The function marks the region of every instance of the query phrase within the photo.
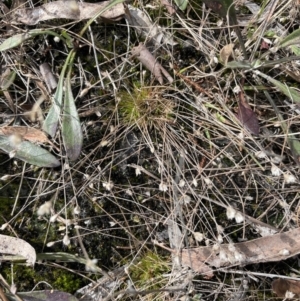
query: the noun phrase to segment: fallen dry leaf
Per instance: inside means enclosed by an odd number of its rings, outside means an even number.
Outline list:
[[[251,108],[245,99],[243,92],[240,92],[239,96],[240,96],[239,106],[238,111],[237,117],[238,119],[243,125],[246,128],[254,135],[259,136],[259,129],[260,129],[258,120],[256,115]]]
[[[27,140],[34,143],[45,143],[52,144],[50,140],[47,137],[45,133],[40,130],[34,128],[23,126],[3,126],[5,127],[0,127],[0,135],[7,136],[15,136],[13,135],[20,137],[21,140]]]
[[[57,86],[57,80],[52,71],[48,63],[44,63],[40,65],[40,71],[43,78],[45,82],[49,92],[51,93]]]
[[[226,66],[228,61],[229,57],[232,55],[233,51],[234,44],[230,43],[231,44],[226,45],[221,49],[220,54],[220,59],[222,63]]]
[[[111,1],[106,1],[99,3],[95,3],[79,2],[72,0],[67,1],[58,1],[50,2],[32,9],[33,8],[23,8],[14,10],[11,14],[11,24],[17,24],[21,23],[29,25],[34,25],[42,21],[54,19],[67,19],[78,20],[89,19],[95,16],[96,12],[97,12],[106,7]],[[112,21],[116,21],[122,19],[124,15],[124,7],[122,3],[118,3],[110,9],[104,12],[101,17]]]
[[[165,69],[158,63],[156,59],[145,46],[142,42],[137,46],[132,48],[131,53],[132,53],[132,57],[136,57],[150,72],[154,74],[155,77],[162,86],[163,82],[163,78],[162,74],[168,79],[169,83],[173,83],[173,79],[166,69]]]
[[[276,293],[278,297],[284,297],[286,296],[286,292],[288,291],[299,296],[300,294],[300,281],[288,279],[278,278],[279,279],[275,279],[272,283],[272,290]]]
[[[27,264],[34,266],[36,259],[36,254],[35,250],[30,244],[25,241],[21,239],[4,235],[0,235],[0,252],[3,254],[8,254],[19,255],[25,258],[26,258]]]
[[[220,268],[228,266],[243,265],[264,262],[273,262],[287,259],[300,253],[300,228],[298,228],[293,230],[264,237],[249,241],[233,244],[222,244],[218,250],[213,250],[212,246],[206,247],[202,247],[191,249],[186,249],[182,250],[182,265],[190,267],[196,272],[200,273],[209,277],[213,277],[214,268]]]

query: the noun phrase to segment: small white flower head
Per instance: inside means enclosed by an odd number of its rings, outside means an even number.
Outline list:
[[[8,181],[11,177],[11,175],[5,175],[1,177],[0,180],[6,182],[4,181]]]
[[[49,215],[51,213],[52,205],[52,201],[47,201],[49,202],[46,202],[38,208],[37,213],[38,217],[39,216]]]
[[[244,137],[245,137],[243,132],[240,132],[237,136],[240,140],[244,141]]]
[[[60,41],[60,37],[56,36],[54,38],[54,42],[59,43]]]
[[[280,250],[279,254],[283,256],[287,256],[290,255],[290,251],[286,249],[281,249],[283,250]]]
[[[53,242],[48,242],[46,246],[48,247],[52,247],[56,242],[52,241]]]
[[[74,209],[74,213],[75,215],[79,215],[81,211],[80,206],[76,205]]]
[[[280,176],[281,172],[280,168],[274,164],[272,162],[271,165],[272,163],[271,172],[273,176]]]
[[[220,248],[220,245],[218,244],[214,244],[212,247],[213,251],[218,252]]]
[[[244,217],[240,212],[236,212],[235,219],[236,223],[240,223],[244,221]]]
[[[253,201],[253,197],[248,195],[248,196],[245,197],[245,200],[248,201]]]
[[[135,171],[136,176],[142,175],[141,174],[141,167],[140,166],[136,166]]]
[[[190,203],[191,201],[191,197],[190,196],[185,194],[185,195],[182,196],[183,203],[186,205]]]
[[[239,85],[236,85],[233,90],[234,93],[237,94],[241,92],[241,89]]]
[[[243,262],[245,258],[244,259],[245,256],[241,253],[237,251],[235,251],[234,254],[235,260],[238,262]]]
[[[222,27],[224,22],[223,21],[222,19],[219,19],[216,24],[218,27]]]
[[[89,188],[93,189],[94,187],[94,183],[92,182],[90,182],[88,186]]]
[[[86,271],[91,272],[97,272],[99,269],[96,264],[97,264],[98,260],[96,259],[88,259],[85,266]]]
[[[63,238],[63,244],[66,246],[70,245],[70,239],[68,235],[69,234],[65,234]]]
[[[9,152],[9,158],[14,158],[16,154],[17,150],[11,150],[13,151]]]
[[[113,227],[117,224],[115,222],[111,221],[109,221],[110,228],[111,227]]]
[[[226,212],[227,217],[229,220],[233,220],[231,219],[235,218],[236,213],[237,213],[235,209],[233,207],[229,206],[228,205]]]
[[[192,183],[194,186],[195,187],[199,186],[198,185],[198,183],[196,179],[194,178],[192,182]]]
[[[222,244],[223,242],[223,238],[221,234],[218,234],[217,239],[218,243]]]
[[[285,299],[293,299],[295,295],[295,294],[289,291],[286,291],[285,295]]]
[[[108,182],[103,182],[103,184],[102,184],[104,188],[108,191],[111,191],[114,186],[114,183],[110,181]]]
[[[284,182],[287,184],[291,184],[296,182],[297,180],[295,176],[289,172],[285,172],[284,175]]]
[[[92,177],[88,174],[83,174],[83,178],[86,180],[88,180]]]
[[[221,262],[224,261],[224,262],[228,262],[228,255],[225,250],[221,249],[219,253],[219,255]]]
[[[128,189],[124,192],[128,195],[130,196],[134,195],[133,194],[132,190]]]
[[[212,181],[208,178],[204,178],[204,181],[208,187],[208,188],[212,188]]]
[[[84,221],[84,224],[87,226],[91,225],[92,223],[91,219],[88,219]]]
[[[203,241],[203,240],[205,237],[203,233],[198,232],[194,232],[193,234],[195,239],[199,242]]]
[[[263,159],[267,158],[267,154],[263,151],[259,151],[255,153],[255,156],[259,159]]]
[[[228,246],[228,250],[231,252],[235,252],[236,250],[236,249],[233,243],[230,243]]]
[[[57,220],[58,216],[58,214],[55,214],[50,217],[50,222],[53,223]]]
[[[216,228],[217,228],[217,232],[219,233],[223,233],[224,231],[224,227],[222,227],[222,226],[218,224]]]
[[[183,188],[185,186],[185,182],[182,178],[179,182],[178,186],[181,188]]]
[[[109,143],[109,141],[107,140],[103,140],[100,142],[100,146],[103,147],[107,146]]]
[[[167,185],[163,182],[162,181],[159,185],[159,190],[165,192],[169,189],[168,188]]]
[[[282,162],[283,158],[282,156],[275,155],[271,158],[271,162],[275,164],[278,164]]]
[[[0,230],[2,231],[6,229],[8,225],[8,223],[4,223],[1,227]]]

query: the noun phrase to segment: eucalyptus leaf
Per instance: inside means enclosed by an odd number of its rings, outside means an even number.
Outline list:
[[[32,143],[28,141],[22,141],[19,143],[14,143],[10,137],[0,136],[0,149],[7,153],[11,155],[13,154],[15,158],[19,159],[30,164],[42,167],[55,167],[60,166],[60,163],[55,156],[54,156],[49,152],[41,147]]]
[[[62,121],[62,136],[66,150],[67,155],[70,160],[76,160],[79,156],[81,152],[83,137],[81,126],[79,118],[75,104],[75,101],[72,93],[70,75],[66,79],[66,88],[64,102],[64,107]]]
[[[274,85],[276,87],[283,93],[288,97],[294,102],[296,103],[300,103],[300,93],[296,90],[283,84],[277,80],[259,71],[255,71],[256,74],[264,78]]]

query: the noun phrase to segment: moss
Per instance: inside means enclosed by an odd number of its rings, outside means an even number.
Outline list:
[[[162,257],[157,254],[153,252],[149,251],[142,257],[138,263],[130,268],[130,274],[131,278],[137,287],[142,288],[146,287],[148,289],[158,289],[162,287],[165,281],[163,277],[163,274],[167,273],[169,270],[168,260],[166,258]]]
[[[17,287],[20,292],[24,291],[28,291],[29,288],[34,288],[40,281],[41,283],[36,289],[49,289],[49,284],[53,289],[60,290],[65,292],[74,293],[78,289],[83,286],[82,282],[82,278],[66,270],[60,269],[56,267],[51,268],[42,266],[36,266],[34,269],[21,264],[14,264],[12,269],[10,264],[4,266],[2,270],[3,275],[8,282],[9,283],[15,283]],[[46,281],[48,285],[44,285]]]
[[[136,125],[139,127],[146,127],[150,128],[154,125],[160,122],[167,122],[172,120],[173,110],[174,104],[170,101],[161,97],[161,91],[159,89],[147,88],[144,87],[142,88],[135,87],[132,93],[124,92],[119,93],[118,97],[119,99],[118,108],[119,114],[122,118],[122,123],[129,125]]]

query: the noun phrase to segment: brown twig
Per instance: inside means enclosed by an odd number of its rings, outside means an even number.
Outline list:
[[[210,98],[213,98],[213,95],[208,92],[203,88],[199,85],[191,80],[187,77],[181,74],[176,67],[177,66],[174,66],[174,70],[176,75],[180,77],[182,79],[189,85],[195,88],[197,91],[206,95]]]

